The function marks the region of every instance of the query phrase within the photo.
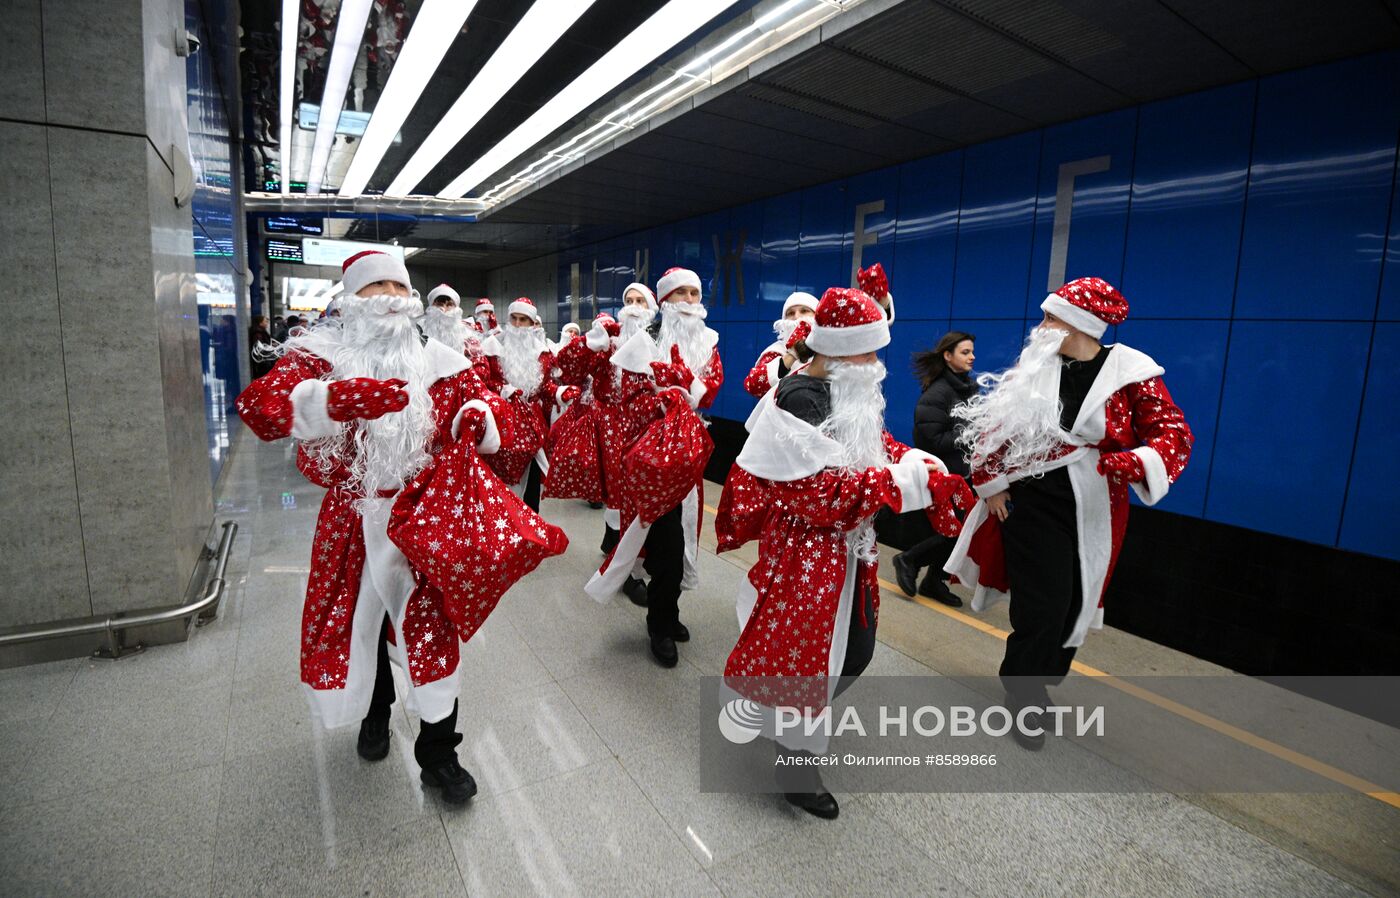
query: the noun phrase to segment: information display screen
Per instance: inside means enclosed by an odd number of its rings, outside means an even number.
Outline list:
[[[401,261],[405,258],[403,247],[392,244],[371,243],[308,237],[302,242],[304,259],[297,259],[309,265],[331,266],[340,267],[346,259],[360,252],[372,250],[388,253]]]
[[[269,261],[300,263],[304,262],[303,253],[303,241],[297,240],[267,239],[266,244],[266,256]]]
[[[266,219],[264,225],[265,231],[269,233],[283,233],[313,236],[320,236],[325,232],[320,218],[307,218],[295,216],[273,216]]]

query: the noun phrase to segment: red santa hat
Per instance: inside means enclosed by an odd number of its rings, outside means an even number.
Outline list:
[[[381,281],[392,281],[400,284],[412,293],[413,289],[404,263],[396,257],[382,251],[368,250],[352,255],[344,261],[342,267],[342,280],[343,292],[347,294],[357,294],[368,285]]]
[[[594,318],[595,323],[598,322],[615,322],[615,318],[608,311],[600,311]]]
[[[697,273],[691,270],[679,267],[673,267],[664,272],[658,283],[656,295],[660,303],[664,303],[672,292],[682,286],[691,286],[698,290],[702,290],[700,278]]]
[[[1096,277],[1087,277],[1070,281],[1046,298],[1041,305],[1042,311],[1052,314],[1072,327],[1096,339],[1101,338],[1109,325],[1120,325],[1128,316],[1129,306],[1126,300],[1118,290],[1103,279]]]
[[[482,297],[478,300],[474,309],[474,314],[481,314],[485,312],[490,312],[494,314],[494,306],[489,298]]]
[[[795,306],[804,306],[815,311],[819,303],[816,297],[811,294],[799,291],[790,294],[785,301],[782,308],[782,316],[785,317],[789,309]]]
[[[508,314],[520,314],[529,317],[538,325],[542,324],[542,319],[535,305],[531,299],[527,297],[521,297],[510,303],[508,310]]]
[[[817,307],[814,325],[805,343],[812,351],[827,356],[852,356],[874,351],[890,344],[890,333],[885,311],[866,292],[853,288],[830,288],[824,294]]]
[[[634,282],[627,285],[622,292],[622,296],[625,301],[627,293],[635,289],[642,293],[646,299],[648,308],[654,310],[658,308],[656,297],[648,286],[639,282]]]
[[[451,299],[455,305],[460,306],[460,297],[458,293],[447,284],[443,283],[433,288],[427,296],[427,302],[430,306],[440,297],[446,297]]]

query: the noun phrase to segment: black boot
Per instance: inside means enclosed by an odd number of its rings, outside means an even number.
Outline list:
[[[367,717],[362,720],[357,743],[357,753],[364,760],[374,762],[382,760],[388,755],[390,740],[389,718],[385,717]]]
[[[605,525],[605,533],[600,548],[604,555],[608,555],[614,550],[620,539],[620,531]]]
[[[682,623],[677,621],[671,631],[670,635],[675,642],[688,642],[690,639],[690,634],[687,627]]]
[[[1019,701],[1009,694],[1005,698],[1006,707],[1012,712],[1013,720],[1011,735],[1016,743],[1029,751],[1040,751],[1045,743],[1044,722],[1042,713],[1038,711],[1028,712],[1022,718],[1021,709],[1032,702]],[[1027,729],[1039,730],[1033,734],[1023,732],[1021,728],[1022,719]],[[1042,701],[1038,706],[1043,707],[1049,701]]]
[[[674,668],[678,663],[678,652],[674,638],[666,633],[649,633],[650,648],[653,655],[661,666],[668,668]]]
[[[905,596],[911,598],[915,595],[918,575],[918,569],[907,561],[903,553],[894,556],[892,561],[897,583]]]
[[[646,582],[634,576],[628,576],[623,585],[622,591],[635,606],[648,607],[648,587]]]
[[[436,763],[422,770],[420,779],[425,785],[440,789],[443,801],[456,805],[464,804],[477,793],[477,785],[470,773],[460,766],[460,762],[454,757]]]
[[[930,570],[923,579],[918,589],[918,594],[934,600],[951,607],[963,607],[963,600],[952,592],[941,571]]]
[[[784,793],[785,799],[791,804],[817,817],[828,820],[835,820],[839,814],[839,806],[835,798],[828,792],[822,791],[813,793]]]

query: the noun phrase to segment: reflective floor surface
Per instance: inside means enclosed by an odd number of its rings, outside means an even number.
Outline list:
[[[1350,849],[1363,832],[1382,841],[1396,830],[1395,810],[1360,796],[1179,797],[1166,794],[841,794],[841,818],[833,824],[805,816],[772,797],[701,793],[696,756],[695,678],[719,673],[737,634],[732,597],[752,555],[714,556],[712,534],[701,556],[702,589],[682,597],[682,616],[694,635],[675,670],[659,669],[647,653],[643,611],[624,601],[600,607],[580,590],[599,557],[600,514],[577,502],[545,502],[544,513],[567,529],[573,545],[513,590],[465,650],[459,725],[465,736],[460,755],[482,790],[465,810],[441,806],[420,788],[411,749],[416,723],[396,702],[391,757],[373,766],[356,758],[354,729],[326,732],[313,725],[297,683],[297,629],[319,492],[294,472],[289,446],[259,444],[241,434],[221,485],[218,518],[240,521],[222,616],[183,645],[158,647],[116,663],[78,660],[0,671],[0,895],[472,895],[1296,895],[1382,894],[1399,882],[1394,855]],[[1001,643],[955,617],[886,594],[872,674],[994,673]],[[1216,673],[1220,670],[1118,632],[1093,635],[1080,660],[1115,673]],[[1004,613],[982,619],[1004,629]]]

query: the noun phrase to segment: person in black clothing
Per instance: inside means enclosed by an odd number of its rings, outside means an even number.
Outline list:
[[[272,353],[272,338],[268,325],[268,320],[266,316],[258,316],[249,328],[248,337],[248,342],[250,357],[250,372],[253,379],[260,377],[269,372],[275,364],[275,358]]]
[[[933,349],[915,355],[914,366],[923,386],[923,393],[915,409],[914,446],[939,458],[952,474],[968,477],[969,469],[961,450],[956,444],[959,428],[951,413],[954,406],[975,394],[978,387],[970,375],[975,359],[973,334],[952,330],[943,336]],[[935,533],[922,511],[908,514],[908,522],[921,536],[913,546],[893,558],[893,565],[900,588],[907,596],[922,595],[953,607],[962,607],[962,600],[950,590],[946,582],[948,575],[942,569],[952,549],[953,541]],[[925,568],[929,569],[920,584],[918,575]]]

